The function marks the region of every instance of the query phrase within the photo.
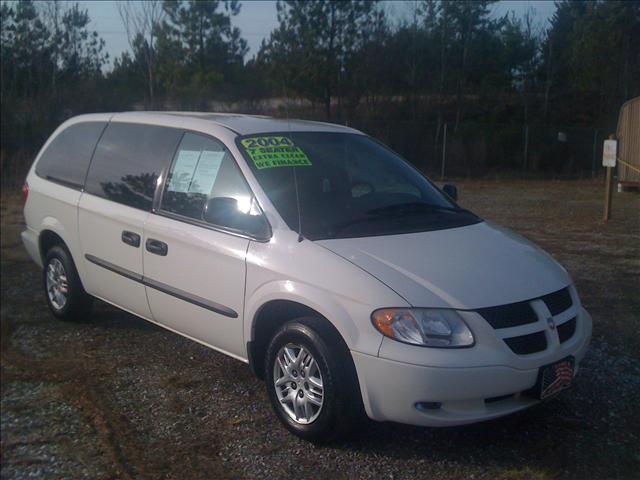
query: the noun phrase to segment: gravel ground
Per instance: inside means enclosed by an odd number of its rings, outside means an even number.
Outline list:
[[[483,182],[460,182],[461,203],[490,220],[506,225],[542,245],[565,265],[575,279],[584,302],[594,317],[594,340],[573,389],[524,413],[486,423],[450,429],[429,429],[373,422],[351,440],[320,447],[298,440],[281,428],[270,409],[263,384],[253,378],[247,366],[98,301],[91,317],[74,324],[55,321],[45,306],[39,271],[27,258],[18,239],[22,223],[19,197],[5,194],[2,199],[1,356],[1,477],[8,479],[45,478],[101,479],[298,478],[480,479],[637,478],[640,470],[640,226],[640,196],[632,193],[615,194],[613,221],[606,225],[600,223],[602,184],[584,181],[564,182]]]

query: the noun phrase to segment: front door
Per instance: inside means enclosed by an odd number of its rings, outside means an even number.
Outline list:
[[[192,225],[159,215],[151,215],[146,225],[143,248],[145,281],[147,295],[154,320],[167,327],[236,357],[245,358],[242,329],[245,270],[245,257],[249,241],[242,238]]]
[[[231,203],[242,211],[250,209],[252,204],[251,193],[234,159],[221,142],[207,136],[186,132],[177,150],[165,183],[158,211],[150,215],[145,227],[143,243],[143,263],[146,292],[154,319],[169,328],[238,358],[246,359],[243,335],[243,312],[246,265],[245,260],[250,239],[234,225],[226,224],[224,217],[215,223],[205,220],[205,208],[212,198],[224,199],[223,204]]]

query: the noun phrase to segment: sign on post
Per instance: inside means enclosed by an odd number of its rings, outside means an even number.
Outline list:
[[[612,171],[616,164],[617,148],[617,140],[615,140],[613,135],[610,135],[609,139],[604,141],[603,152],[603,166],[606,167],[606,178],[605,197],[604,214],[603,219],[605,222],[609,220],[611,216],[611,208],[613,184],[613,175]]]
[[[610,140],[604,140],[603,157],[603,161],[602,163],[604,167],[616,167],[617,147],[617,140]]]

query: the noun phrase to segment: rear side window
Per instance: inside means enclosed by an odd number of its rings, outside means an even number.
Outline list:
[[[157,180],[163,168],[170,162],[176,147],[182,135],[182,131],[166,127],[125,123],[110,123],[100,140],[90,167],[85,189],[89,193],[136,208],[147,210],[151,210]]]
[[[57,182],[69,187],[78,189],[82,189],[90,160],[97,143],[105,127],[107,122],[87,122],[72,125],[64,130],[54,138],[43,153],[36,166],[36,175]]]

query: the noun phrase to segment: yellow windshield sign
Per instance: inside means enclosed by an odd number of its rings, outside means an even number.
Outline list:
[[[283,136],[261,136],[242,139],[241,143],[247,153],[258,169],[262,169],[282,167],[311,166],[311,162],[305,153],[297,146],[293,142],[290,138]]]

